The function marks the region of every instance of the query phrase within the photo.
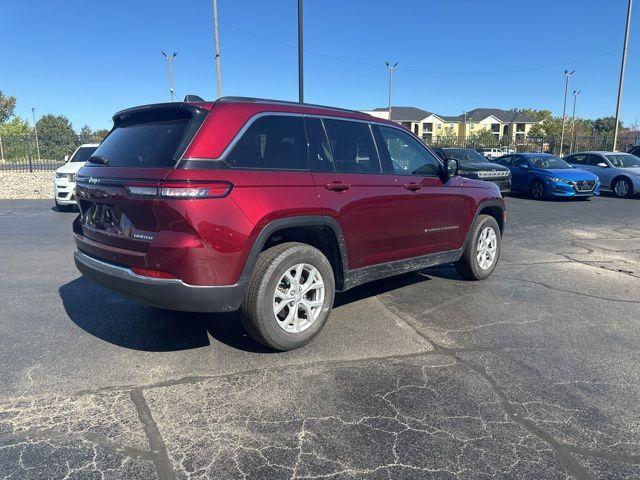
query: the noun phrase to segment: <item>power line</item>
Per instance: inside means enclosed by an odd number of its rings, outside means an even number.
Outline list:
[[[430,74],[432,75],[473,76],[491,75],[517,73],[525,73],[529,72],[553,69],[590,61],[619,53],[621,49],[616,49],[605,52],[595,55],[551,64],[515,69],[498,70],[488,71],[445,71],[424,69],[408,67],[403,67],[402,70],[406,72]],[[342,57],[304,48],[304,52],[333,60],[362,66],[378,70],[383,68],[380,64]],[[287,42],[282,41],[224,22],[219,23],[236,30],[270,42],[291,48],[297,48],[297,46]]]

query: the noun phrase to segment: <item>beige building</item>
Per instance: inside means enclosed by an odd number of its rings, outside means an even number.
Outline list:
[[[530,130],[539,121],[516,110],[506,110],[486,108],[477,108],[456,116],[449,116],[441,115],[413,107],[393,106],[391,115],[392,120],[403,125],[427,143],[431,143],[440,139],[455,137],[459,138],[470,137],[479,133],[483,130],[491,131],[497,139],[505,143],[518,143],[526,138]],[[364,112],[380,118],[388,119],[388,108],[377,108]],[[505,142],[508,138],[509,142]]]

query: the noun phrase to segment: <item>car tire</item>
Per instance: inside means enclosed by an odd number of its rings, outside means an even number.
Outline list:
[[[542,200],[546,198],[546,196],[545,187],[543,182],[539,180],[535,180],[532,184],[530,191],[531,196],[536,200]]]
[[[455,263],[455,267],[458,273],[464,278],[468,280],[481,280],[490,276],[495,268],[499,259],[501,247],[501,233],[497,221],[492,216],[486,215],[479,215],[475,221],[469,236],[469,238],[462,256],[459,261]],[[491,257],[489,262],[487,255]]]
[[[274,246],[262,252],[259,256],[250,281],[248,285],[240,312],[243,324],[248,334],[259,343],[278,351],[286,351],[301,347],[311,341],[320,331],[329,317],[333,304],[335,293],[335,283],[333,271],[329,261],[321,251],[307,244],[289,242]]]
[[[619,198],[625,198],[631,196],[633,193],[633,187],[631,183],[628,179],[624,178],[618,178],[612,185],[611,189],[615,196]]]

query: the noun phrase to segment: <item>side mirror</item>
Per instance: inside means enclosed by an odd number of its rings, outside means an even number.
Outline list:
[[[65,163],[69,161],[69,155],[65,155],[64,160]]]
[[[608,168],[608,165],[606,163],[602,162],[601,162],[596,165],[597,166],[603,168]]]
[[[453,159],[448,159],[445,164],[446,170],[446,174],[447,178],[451,178],[457,175],[458,173],[459,168],[459,164],[457,160]]]

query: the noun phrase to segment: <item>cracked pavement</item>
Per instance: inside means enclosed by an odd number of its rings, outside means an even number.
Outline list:
[[[449,265],[365,285],[337,297],[337,306],[323,333],[308,347],[281,355],[267,351],[247,338],[234,315],[204,315],[165,312],[130,301],[79,276],[73,265],[70,225],[74,215],[54,212],[47,201],[0,201],[0,234],[3,241],[0,264],[0,478],[282,479],[303,478],[358,479],[640,479],[640,199],[620,200],[604,197],[585,202],[541,202],[508,197],[509,219],[500,262],[492,278],[482,282],[463,282]]]

